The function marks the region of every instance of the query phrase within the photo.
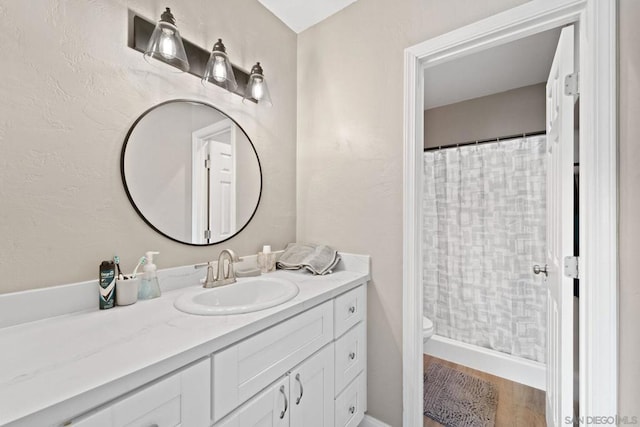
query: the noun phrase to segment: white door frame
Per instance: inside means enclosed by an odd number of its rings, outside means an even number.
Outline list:
[[[580,263],[580,416],[608,416],[617,414],[618,354],[617,162],[617,53],[616,0],[534,0],[520,6],[405,49],[404,116],[404,131],[403,320],[403,427],[422,427],[423,361],[422,322],[423,302],[421,244],[421,216],[423,137],[423,92],[424,68],[432,66],[514,40],[575,22],[579,32],[580,96]]]

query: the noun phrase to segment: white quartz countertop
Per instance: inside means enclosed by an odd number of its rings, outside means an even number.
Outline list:
[[[369,273],[342,270],[326,276],[315,276],[301,272],[278,271],[269,273],[268,277],[283,277],[296,283],[301,291],[295,298],[276,307],[252,313],[223,316],[201,316],[184,313],[173,307],[174,300],[186,292],[200,292],[203,288],[192,279],[193,285],[164,293],[160,298],[103,311],[97,310],[70,314],[0,329],[0,425],[33,425],[41,420],[46,422],[38,425],[55,425],[76,415],[72,410],[82,411],[99,405],[157,378],[340,294],[368,280]]]

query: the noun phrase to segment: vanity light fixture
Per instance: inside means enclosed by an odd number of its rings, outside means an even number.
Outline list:
[[[204,75],[202,78],[202,83],[215,81],[219,85],[231,91],[235,90],[238,86],[235,77],[232,66],[228,58],[225,47],[221,39],[219,39],[214,45],[208,61],[206,65]]]
[[[271,100],[262,68],[259,62],[253,66],[250,73],[231,63],[221,38],[214,44],[213,49],[209,51],[181,38],[175,24],[175,19],[168,7],[156,24],[134,13],[130,13],[129,23],[130,27],[128,46],[144,54],[145,59],[150,63],[163,62],[183,71],[201,78],[203,84],[207,82],[218,86],[230,92],[243,97],[243,102],[256,103],[261,105],[272,106]]]
[[[249,101],[256,102],[261,105],[272,106],[271,99],[267,83],[264,77],[263,69],[258,61],[252,68],[243,98],[243,102]]]
[[[157,23],[149,41],[147,48],[144,53],[144,58],[153,65],[152,58],[169,64],[184,72],[188,71],[190,67],[182,40],[175,24],[175,19],[168,6]]]

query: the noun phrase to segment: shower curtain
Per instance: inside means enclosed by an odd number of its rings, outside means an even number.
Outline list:
[[[546,139],[545,135],[424,152],[423,248],[424,314],[433,321],[437,335],[541,362],[545,362],[546,291],[543,279],[532,274],[533,264],[544,264],[546,227],[545,201],[545,153]]]

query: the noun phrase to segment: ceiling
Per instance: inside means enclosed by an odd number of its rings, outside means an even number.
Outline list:
[[[358,0],[257,0],[294,31],[299,33],[323,20]]]
[[[546,81],[550,70],[561,29],[558,28],[518,40],[425,69],[424,100],[425,110],[530,85]]]

